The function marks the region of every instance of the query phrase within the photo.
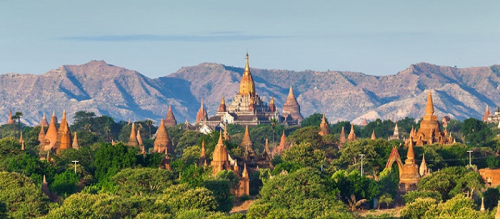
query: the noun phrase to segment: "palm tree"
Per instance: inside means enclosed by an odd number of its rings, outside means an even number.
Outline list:
[[[154,123],[152,120],[148,119],[146,120],[146,124],[149,128],[149,137],[151,140],[151,133],[152,135],[151,131],[151,127]]]
[[[272,117],[270,120],[273,132],[273,148],[275,145],[275,126],[277,125],[278,121],[275,117]]]
[[[23,113],[21,112],[15,112],[15,115],[12,116],[12,119],[15,120],[17,119],[18,123],[18,131],[17,129],[18,133],[18,137],[21,137],[19,136],[20,134],[20,119],[23,115]]]

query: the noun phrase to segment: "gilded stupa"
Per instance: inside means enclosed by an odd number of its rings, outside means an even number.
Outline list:
[[[281,116],[278,111],[274,102],[274,98],[271,97],[269,105],[261,99],[261,97],[257,94],[255,84],[249,65],[249,57],[247,52],[246,57],[246,64],[240,82],[239,90],[230,103],[229,103],[222,98],[218,109],[215,116],[210,117],[206,123],[210,127],[215,130],[224,129],[226,124],[237,124],[245,126],[255,126],[259,124],[270,124],[272,119],[276,119],[280,123],[284,122],[288,125],[295,125],[299,124],[298,119],[302,120],[300,113],[300,107],[296,100],[292,90],[283,108],[283,113],[291,114],[291,118]],[[197,123],[203,120],[204,116],[203,106],[197,114]],[[290,109],[288,111],[284,109]]]

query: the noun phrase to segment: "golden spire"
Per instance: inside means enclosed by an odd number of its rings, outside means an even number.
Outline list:
[[[407,159],[405,161],[406,164],[412,164],[414,163],[415,153],[414,155],[413,142],[413,138],[410,138],[410,143],[408,147],[407,155]]]
[[[222,134],[223,133],[219,132],[220,136],[219,135],[218,145],[223,145]]]
[[[272,96],[270,100],[270,104],[274,105],[274,97]]]
[[[240,84],[239,95],[248,95],[252,96],[255,95],[255,88],[254,81],[251,74],[249,66],[249,57],[247,52],[246,59],[246,64],[244,72],[242,76]]]
[[[222,95],[220,105],[225,105],[224,95],[223,97]]]
[[[206,156],[205,147],[205,142],[203,138],[202,143],[201,152],[200,157],[205,157]]]
[[[428,95],[426,109],[425,114],[428,115],[433,115],[434,111],[432,96],[431,90],[429,90]]]
[[[248,75],[250,74],[249,63],[249,56],[247,51],[246,56],[246,63],[245,68],[244,75]]]

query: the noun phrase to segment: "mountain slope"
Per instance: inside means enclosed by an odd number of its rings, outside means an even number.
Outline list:
[[[149,78],[135,71],[107,64],[103,61],[92,61],[82,65],[65,65],[41,75],[0,74],[0,113],[6,116],[0,117],[0,123],[6,122],[9,108],[25,113],[21,121],[30,124],[37,124],[44,112],[50,115],[53,108],[60,117],[62,110],[66,110],[70,119],[77,110],[85,110],[111,116],[119,120],[141,120],[149,118],[156,121],[165,116],[169,105],[173,106],[174,114],[179,122],[183,122],[186,117],[192,122],[203,98],[209,115],[214,115],[222,95],[228,104],[239,89],[239,81],[244,69],[211,63],[203,63],[195,66],[185,67],[170,75],[154,79]],[[400,119],[408,116],[419,118],[423,115],[426,98],[426,90],[432,89],[436,112],[440,116],[448,115],[461,119],[472,117],[480,118],[487,103],[491,108],[500,102],[500,64],[488,67],[458,68],[419,63],[411,66],[395,75],[383,76],[373,76],[355,72],[328,71],[330,72],[251,69],[255,82],[257,92],[265,102],[273,95],[280,109],[288,93],[289,86],[294,86],[294,91],[304,116],[317,112],[326,114],[330,121],[343,120],[351,120],[358,123],[365,117],[369,120],[380,118]]]

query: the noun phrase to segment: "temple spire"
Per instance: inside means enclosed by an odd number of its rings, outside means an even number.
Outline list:
[[[135,123],[132,123],[131,132],[129,137],[129,141],[127,145],[129,146],[136,147],[138,146],[137,136],[135,127]]]
[[[425,154],[423,154],[422,157],[422,161],[419,168],[419,173],[422,178],[424,176],[427,175],[428,171],[428,168],[426,164],[425,158]]]
[[[165,126],[168,127],[175,127],[177,124],[177,122],[174,115],[172,110],[172,106],[170,105],[168,109],[168,110],[165,120]]]
[[[12,118],[12,110],[9,110],[9,113],[8,120],[7,124],[14,124],[14,122]]]
[[[320,130],[318,134],[322,136],[327,136],[329,134],[329,130],[328,125],[325,118],[325,114],[323,114],[322,120],[320,124]]]
[[[250,71],[249,64],[249,57],[247,52],[246,57],[246,63],[243,75],[242,76],[240,84],[239,95],[247,95],[254,96],[255,94],[255,88],[254,81],[252,75]]]
[[[415,156],[413,146],[412,139],[409,140],[411,140],[409,145],[408,148],[407,155],[407,159],[405,161],[406,164],[411,164],[415,163],[414,160]]]
[[[298,120],[298,124],[299,123],[303,120],[303,117],[300,112],[300,107],[294,94],[293,88],[294,87],[290,86],[289,93],[285,102],[282,109],[282,114],[284,117],[288,117],[290,115],[294,120]]]
[[[374,129],[373,129],[371,137],[371,140],[376,140],[376,137]]]
[[[48,123],[46,118],[46,114],[44,113],[43,112],[43,116],[40,123],[41,126],[48,126]]]
[[[76,149],[77,151],[79,148],[78,140],[77,136],[77,132],[74,132],[74,136],[72,144],[72,148]]]
[[[428,115],[433,115],[434,111],[432,96],[431,90],[429,90],[428,95],[427,101],[425,114]]]
[[[40,141],[40,145],[43,145],[44,143],[45,137],[45,133],[44,126],[42,123],[38,137],[39,143]]]
[[[222,95],[219,107],[218,112],[226,112],[226,106],[225,101],[223,96]]]
[[[350,141],[355,141],[357,139],[356,135],[354,131],[354,127],[352,123],[351,124],[351,129],[347,139],[350,143]]]
[[[253,144],[252,144],[249,132],[248,125],[247,125],[245,129],[245,131],[242,141],[241,146],[244,148],[248,148],[248,150],[252,155],[253,151]]]
[[[491,116],[491,112],[489,111],[489,107],[490,106],[486,105],[486,109],[482,119],[483,122],[487,122],[489,117]]]
[[[166,129],[164,124],[164,120],[162,119],[158,128],[158,129],[154,143],[154,147],[153,152],[160,153],[174,153],[172,144],[171,140],[170,140]]]

